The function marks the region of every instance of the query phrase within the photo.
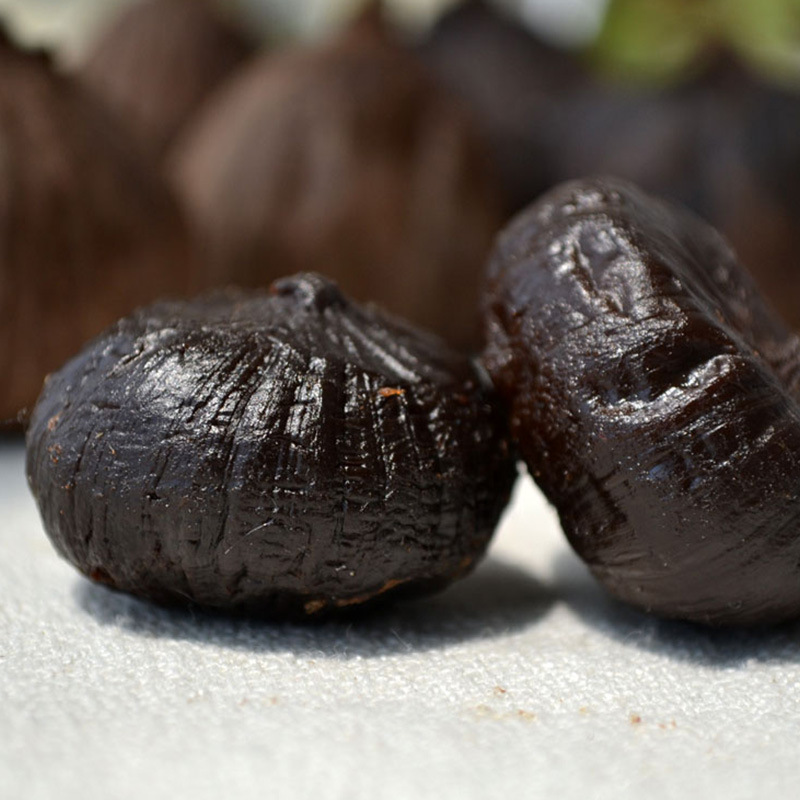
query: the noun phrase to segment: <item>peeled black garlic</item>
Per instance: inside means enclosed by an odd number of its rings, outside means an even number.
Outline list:
[[[28,434],[28,476],[48,533],[59,552],[89,578],[159,602],[198,604],[275,616],[309,616],[342,610],[388,596],[430,591],[468,572],[482,554],[505,505],[516,473],[503,411],[475,363],[440,342],[378,312],[351,304],[331,282],[313,274],[277,281],[269,294],[220,294],[184,304],[157,304],[119,322],[49,379],[33,415]]]
[[[209,283],[259,287],[288,272],[321,270],[358,299],[372,301],[444,336],[455,345],[474,345],[479,329],[477,310],[483,265],[500,222],[500,203],[481,148],[461,108],[437,88],[417,59],[392,40],[373,12],[331,42],[263,57],[244,69],[217,94],[175,148],[174,179],[193,220],[200,250],[206,257]]]
[[[0,425],[17,423],[17,413],[34,403],[47,372],[59,366],[89,338],[138,305],[162,295],[191,289],[188,237],[175,204],[165,185],[145,167],[126,135],[87,92],[72,79],[56,73],[45,54],[21,52],[0,31],[0,376]]]
[[[215,12],[208,0],[142,0],[126,8],[94,45],[79,72],[83,81],[115,111],[149,153],[158,158],[164,156],[176,136],[213,90],[254,52],[256,46],[245,34]]]
[[[797,617],[800,606],[800,342],[768,308],[723,238],[698,218],[648,196],[623,181],[597,179],[566,184],[545,195],[503,232],[491,262],[486,310],[488,344],[484,359],[498,389],[511,405],[512,432],[531,473],[558,510],[567,537],[595,575],[616,597],[657,614],[715,624],[754,624]]]

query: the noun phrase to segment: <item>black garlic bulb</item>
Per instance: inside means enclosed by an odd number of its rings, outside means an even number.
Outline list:
[[[101,105],[71,77],[57,74],[46,54],[23,52],[0,32],[0,376],[0,425],[19,425],[22,410],[33,406],[46,374],[59,366],[88,340],[124,314],[161,296],[178,294],[194,289],[188,236],[176,203],[162,179],[145,165],[136,147]]]
[[[305,617],[336,612],[394,595],[427,592],[467,573],[483,553],[508,498],[515,472],[504,414],[476,365],[433,338],[347,300],[333,283],[313,274],[277,281],[269,294],[222,293],[188,303],[155,305],[119,322],[47,381],[28,430],[28,476],[47,531],[58,551],[93,581],[164,603],[186,603],[277,617]]]
[[[483,150],[466,115],[446,93],[441,92],[414,55],[396,43],[373,11],[333,40],[260,58],[237,75],[212,99],[175,148],[171,174],[191,217],[210,285],[265,286],[283,274],[310,270],[324,272],[358,300],[371,301],[438,333],[457,346],[475,346],[480,329],[477,310],[484,261],[501,222],[498,194]]]
[[[510,404],[512,430],[531,473],[558,510],[567,537],[605,587],[621,599],[656,614],[714,624],[772,623],[800,615],[800,339],[786,328],[766,304],[724,240],[697,217],[648,196],[621,180],[578,181],[556,188],[514,221],[500,238],[491,263],[486,311],[488,345],[484,359],[497,387]]]
[[[165,155],[173,141],[211,93],[255,51],[256,45],[244,32],[218,14],[208,0],[141,0],[125,8],[93,45],[80,69],[80,78],[112,109],[151,156],[159,159]]]

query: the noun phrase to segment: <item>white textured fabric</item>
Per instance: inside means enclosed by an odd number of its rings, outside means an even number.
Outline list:
[[[24,482],[22,446],[4,444],[0,456],[0,798],[113,800],[174,798],[347,798],[581,798],[795,798],[800,796],[800,626],[765,632],[717,632],[653,620],[608,600],[563,544],[554,516],[527,481],[522,483],[490,557],[471,577],[439,597],[415,603],[359,624],[301,627],[258,624],[162,610],[89,584],[56,557],[44,535]]]

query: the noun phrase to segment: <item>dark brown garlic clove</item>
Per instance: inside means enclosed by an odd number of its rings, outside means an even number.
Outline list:
[[[474,344],[478,336],[477,305],[483,265],[500,222],[498,197],[487,170],[482,151],[460,109],[436,88],[414,56],[390,40],[389,34],[373,18],[362,20],[333,42],[265,57],[247,68],[216,95],[175,150],[174,178],[193,219],[201,253],[206,254],[210,284],[263,286],[286,272],[320,270],[360,300],[371,300],[438,333],[457,345]]]
[[[500,238],[490,267],[485,362],[499,390],[511,404],[512,431],[534,478],[557,508],[569,540],[600,581],[617,597],[656,614],[715,624],[748,624],[780,621],[800,615],[800,343],[770,311],[723,239],[709,225],[618,180],[587,180],[558,187],[517,218]]]
[[[162,182],[143,165],[125,135],[100,106],[72,79],[56,74],[45,54],[25,54],[0,34],[0,376],[0,419],[11,425],[22,408],[33,406],[47,372],[59,366],[89,338],[137,305],[191,287],[188,238],[173,199]]]
[[[142,0],[125,9],[94,45],[80,71],[81,79],[114,110],[148,152],[158,159],[164,155],[175,138],[213,90],[255,51],[255,44],[241,31],[217,14],[207,0]]]
[[[313,274],[276,282],[270,294],[221,294],[189,303],[156,305],[121,321],[50,378],[36,408],[28,433],[28,475],[47,531],[59,552],[92,579],[150,599],[281,616],[310,616],[343,610],[389,596],[433,590],[468,572],[484,552],[516,475],[503,412],[475,364],[439,342],[375,311],[352,305],[331,282]]]
[[[509,213],[517,211],[532,201],[557,180],[553,151],[559,144],[551,135],[555,127],[554,118],[562,114],[563,97],[585,79],[577,61],[566,53],[546,43],[508,15],[485,0],[467,0],[445,14],[422,45],[421,54],[447,87],[464,100],[489,143],[502,182]]]

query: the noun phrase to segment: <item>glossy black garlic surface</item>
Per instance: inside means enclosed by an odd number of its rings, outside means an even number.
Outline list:
[[[93,580],[161,602],[186,602],[275,616],[318,615],[393,594],[428,591],[468,572],[485,549],[516,477],[504,416],[476,365],[435,339],[348,301],[331,282],[309,274],[275,283],[270,294],[220,294],[188,303],[155,305],[121,321],[50,378],[35,410],[28,434],[28,475],[48,533],[59,552]]]
[[[597,578],[618,598],[661,615],[715,624],[772,623],[799,615],[800,607],[800,342],[771,312],[723,239],[700,219],[652,198],[620,180],[590,180],[561,185],[517,218],[502,235],[490,266],[485,364],[512,408],[512,430],[532,474],[559,511],[564,531]]]

